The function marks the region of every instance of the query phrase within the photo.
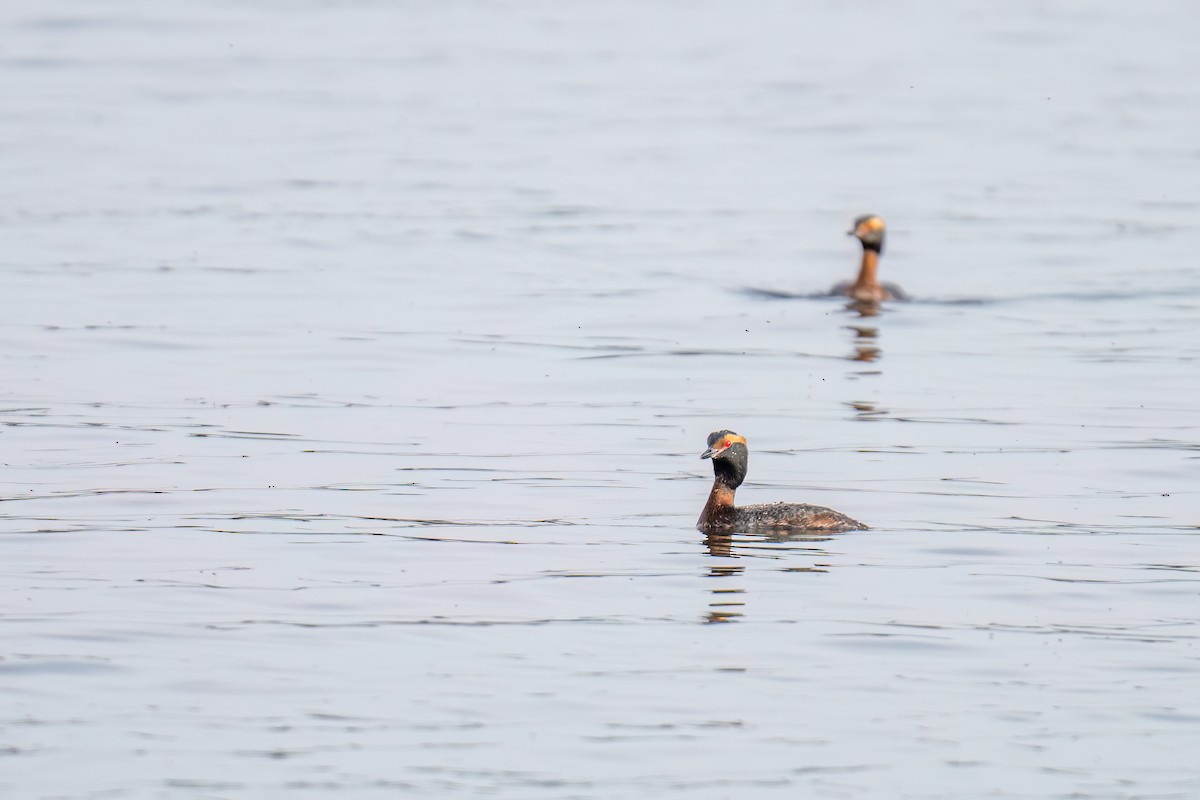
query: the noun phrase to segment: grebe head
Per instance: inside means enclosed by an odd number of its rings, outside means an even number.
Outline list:
[[[721,430],[709,434],[707,441],[708,448],[701,455],[701,459],[712,459],[716,477],[730,484],[734,488],[740,485],[744,479],[748,468],[748,450],[745,438],[729,430]]]
[[[847,233],[859,239],[865,249],[869,250],[882,251],[885,237],[886,226],[882,218],[874,214],[862,215],[854,221],[854,227]]]

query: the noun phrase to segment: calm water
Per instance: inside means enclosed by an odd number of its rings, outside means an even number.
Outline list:
[[[1200,271],[1195,254],[1200,225],[1200,14],[1191,3],[1029,2],[919,9],[884,2],[340,3],[49,3],[0,6],[0,220],[4,298],[0,330],[0,794],[15,798],[489,797],[494,798],[1200,798],[1200,420]],[[828,538],[706,538],[692,528],[711,481],[703,438],[725,426],[749,438],[752,470],[741,501],[802,500],[830,505],[872,523],[874,530]],[[865,211],[883,213],[892,229],[881,273],[918,299],[866,319],[810,294],[854,273],[858,250],[843,231]]]

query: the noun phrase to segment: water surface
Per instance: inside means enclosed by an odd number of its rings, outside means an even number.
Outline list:
[[[0,790],[20,798],[496,797],[509,798],[1192,798],[1200,794],[1197,723],[1200,554],[1197,209],[1197,17],[1189,5],[1056,2],[916,10],[892,4],[546,3],[216,3],[193,7],[59,1],[0,10],[0,217],[6,309],[0,324],[0,593]],[[746,435],[753,454],[742,501],[800,500],[835,506],[874,528],[834,537],[707,537],[692,529],[710,482],[703,439],[719,427]],[[881,274],[917,298],[866,318],[814,294],[853,274],[858,253],[843,231],[865,211],[890,222]]]

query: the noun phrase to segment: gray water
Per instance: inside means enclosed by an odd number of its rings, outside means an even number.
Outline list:
[[[1200,218],[1200,14],[1192,3],[1032,2],[989,4],[626,2],[48,2],[0,5],[0,221],[4,308],[0,324],[0,795],[16,798],[1097,798],[1200,798],[1199,421]],[[824,503],[868,522],[873,530],[829,537],[706,537],[692,529],[712,476],[699,455],[708,431],[728,427],[748,437],[753,458],[740,500]],[[891,228],[881,273],[917,298],[867,318],[811,294],[854,274],[858,251],[843,231],[864,212],[884,214]]]

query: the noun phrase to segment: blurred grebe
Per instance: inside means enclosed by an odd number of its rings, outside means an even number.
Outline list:
[[[859,303],[876,303],[889,300],[907,300],[908,296],[897,285],[890,283],[880,283],[877,276],[878,264],[884,246],[886,226],[882,218],[872,213],[855,219],[854,226],[847,234],[858,238],[863,248],[860,270],[856,280],[842,282],[834,286],[832,294],[846,296]]]
[[[776,503],[738,507],[734,505],[735,493],[746,477],[748,465],[748,450],[745,438],[729,430],[721,430],[710,434],[707,441],[708,449],[701,455],[701,459],[712,459],[714,474],[713,488],[697,522],[697,528],[704,531],[782,529],[836,531],[865,530],[868,526],[839,512],[823,507],[804,504]]]

